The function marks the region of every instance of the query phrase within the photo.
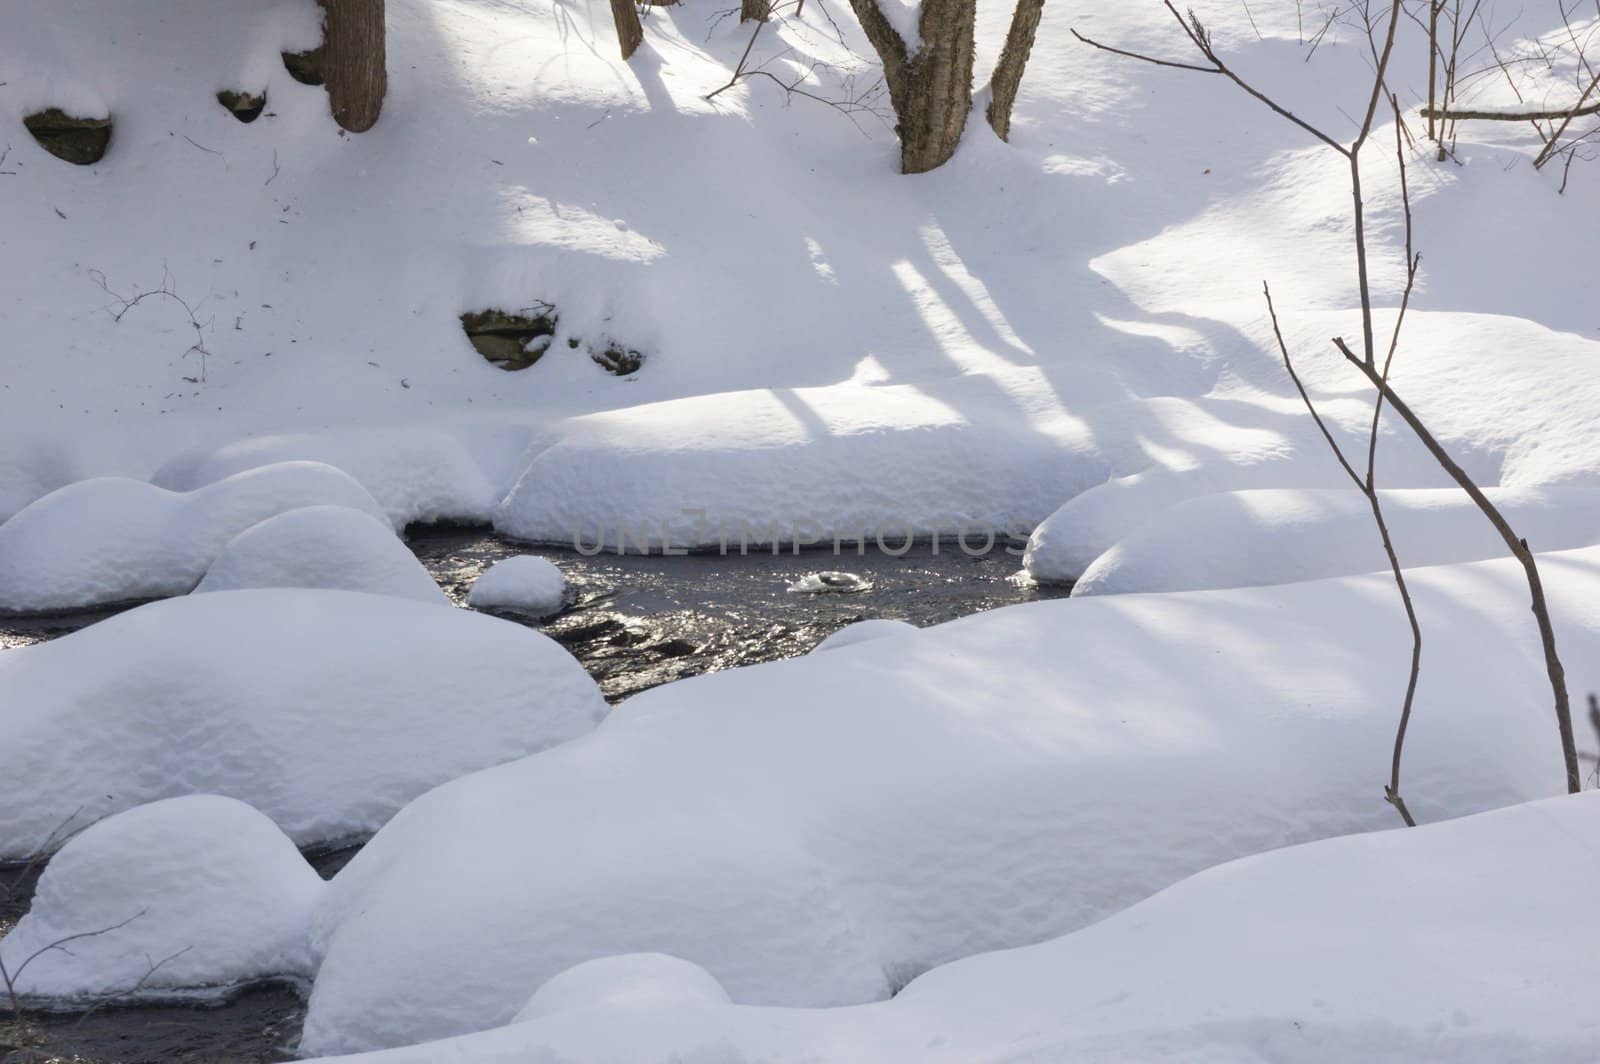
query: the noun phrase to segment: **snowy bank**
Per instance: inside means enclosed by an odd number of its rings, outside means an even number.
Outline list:
[[[1435,825],[1315,842],[1214,867],[1094,926],[1036,946],[972,957],[931,971],[888,1002],[852,1009],[809,1010],[710,1005],[561,1013],[443,1042],[341,1059],[346,1064],[505,1064],[547,1058],[598,1064],[650,1064],[705,1059],[797,1064],[819,1060],[855,1060],[894,1064],[967,1064],[975,1060],[1025,1059],[1100,1064],[1274,1061],[1283,1064],[1343,1064],[1357,1060],[1399,1064],[1580,1064],[1592,1059],[1597,1026],[1587,994],[1600,975],[1600,963],[1577,931],[1592,924],[1593,884],[1600,871],[1600,794],[1551,799]]]
[[[916,626],[902,620],[872,618],[852,623],[822,639],[809,653],[815,653],[844,647],[883,638],[908,634],[919,630]]]
[[[0,859],[26,857],[66,820],[74,827],[121,809],[184,793],[216,793],[243,800],[263,812],[300,845],[373,832],[411,798],[442,781],[565,741],[589,730],[606,710],[597,687],[565,649],[537,632],[484,615],[393,598],[338,591],[275,589],[220,592],[158,602],[124,613],[55,641],[0,653]]]
[[[678,1008],[691,1008],[729,1003],[728,995],[715,978],[696,964],[663,954],[634,954],[600,958],[582,963],[552,977],[539,988],[511,1022],[523,1022],[566,1011]]]
[[[543,980],[584,959],[638,951],[666,952],[705,967],[741,1004],[834,1005],[878,999],[930,967],[978,952],[1029,943],[1086,925],[1219,861],[1300,841],[1391,826],[1395,815],[1380,797],[1407,663],[1408,631],[1387,578],[1367,576],[1265,589],[1048,601],[981,614],[904,637],[674,683],[628,700],[590,737],[438,787],[403,810],[337,878],[317,916],[317,942],[326,955],[312,995],[303,1044],[309,1052],[345,1051],[455,1034],[507,1021]],[[1494,562],[1414,571],[1412,585],[1434,657],[1452,668],[1424,672],[1409,741],[1404,794],[1421,820],[1465,814],[1559,792],[1563,777],[1537,639],[1516,565]],[[1572,690],[1600,683],[1599,549],[1543,556]],[[439,866],[473,867],[440,906]]]
[[[96,822],[66,843],[49,861],[38,881],[29,911],[0,943],[0,953],[22,996],[79,999],[114,997],[132,992],[155,997],[176,989],[219,988],[267,976],[307,978],[315,969],[308,935],[311,912],[325,884],[273,821],[241,802],[212,795],[191,795],[139,806]]]
[[[350,476],[324,463],[284,462],[250,469],[191,492],[177,493],[128,478],[97,478],[73,483],[37,500],[0,526],[0,612],[58,610],[183,594],[194,588],[214,559],[235,536],[267,518],[289,510],[318,505],[344,506],[381,517],[381,511],[368,493]]]
[[[249,588],[319,588],[383,594],[448,605],[450,600],[387,523],[365,511],[335,506],[317,506],[288,511],[252,526],[229,541],[210,566],[194,591],[205,592]]]
[[[1255,490],[1200,496],[1164,510],[1095,559],[1075,582],[1074,595],[1258,586],[1389,569],[1368,500],[1352,487],[1342,490]],[[1463,491],[1450,489],[1379,490],[1384,518],[1403,566],[1412,567],[1470,561],[1506,555],[1505,543]],[[1553,488],[1489,489],[1486,494],[1521,536],[1539,550],[1560,550],[1600,543],[1600,491]],[[1048,583],[1071,569],[1073,560],[1042,547],[1029,553],[1025,564],[1034,578]],[[1037,537],[1041,543],[1056,543],[1049,521]]]

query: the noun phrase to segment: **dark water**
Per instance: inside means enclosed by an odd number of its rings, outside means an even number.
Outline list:
[[[568,582],[568,601],[562,612],[544,621],[516,618],[562,642],[586,666],[611,702],[671,680],[806,653],[827,635],[857,620],[896,618],[923,627],[995,607],[1065,594],[1065,588],[1034,589],[1010,581],[1021,560],[1001,549],[973,558],[952,545],[917,545],[900,557],[876,552],[695,555],[677,557],[596,555],[515,545],[478,528],[424,527],[407,530],[410,547],[453,600],[463,604],[474,579],[494,561],[523,552],[547,557],[561,568]],[[254,1064],[291,1059],[305,1010],[299,987],[268,984],[243,989],[225,1003],[204,1007],[186,1004],[103,1007],[86,1014],[11,1013],[0,996],[0,1063],[69,1062],[88,1064]],[[23,619],[0,617],[0,649],[53,639],[116,613],[117,609]],[[0,867],[0,935],[25,911],[38,871]],[[825,572],[852,573],[862,591],[797,593],[788,589],[803,578]],[[330,877],[356,850],[307,854],[321,873]]]

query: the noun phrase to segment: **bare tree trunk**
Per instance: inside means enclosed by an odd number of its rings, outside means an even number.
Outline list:
[[[740,21],[759,21],[764,22],[768,20],[771,14],[772,0],[741,0],[740,15]]]
[[[341,127],[352,132],[362,132],[371,128],[378,120],[387,86],[384,0],[325,0],[325,78],[333,116]]]
[[[1428,49],[1429,47],[1427,138],[1436,142],[1439,140],[1434,113],[1436,106],[1438,51],[1438,21],[1444,0],[1429,0]]]
[[[958,146],[971,105],[975,0],[923,0],[919,27],[922,43],[915,55],[908,54],[906,44],[879,8],[876,0],[850,0],[862,27],[883,63],[885,79],[897,118],[896,130],[901,142],[902,173],[928,172],[949,160]]]
[[[991,79],[991,97],[986,116],[990,125],[1001,140],[1008,142],[1011,116],[1015,99],[1041,18],[1044,0],[1018,0],[1005,43]]]
[[[622,58],[629,60],[643,40],[643,30],[632,0],[611,0],[611,10],[618,35]]]

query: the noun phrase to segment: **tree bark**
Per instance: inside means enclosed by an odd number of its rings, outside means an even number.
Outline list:
[[[764,22],[768,20],[771,14],[772,0],[741,0],[740,15],[741,22],[754,20]]]
[[[626,60],[630,59],[643,40],[643,30],[633,0],[611,0],[611,10],[618,35],[622,58]]]
[[[334,118],[341,127],[352,132],[365,132],[378,121],[387,86],[384,0],[323,0],[325,11],[325,79]]]
[[[906,44],[873,0],[850,0],[860,23],[882,62],[886,82],[897,119],[896,128],[901,144],[901,170],[908,174],[926,172],[946,162],[956,151],[970,110],[974,51],[975,0],[923,0],[919,26],[922,43],[915,55],[908,54]]]
[[[1041,18],[1044,0],[1018,0],[1005,43],[991,79],[991,98],[986,115],[989,124],[1002,141],[1008,141],[1012,111],[1016,96]]]

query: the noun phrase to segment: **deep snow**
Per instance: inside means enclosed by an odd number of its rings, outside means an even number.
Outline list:
[[[559,568],[547,559],[531,555],[522,555],[499,560],[475,580],[468,596],[468,604],[479,609],[502,610],[536,616],[545,616],[558,611],[562,605],[566,587],[565,580]]]
[[[981,951],[1021,945],[1085,926],[1216,862],[1305,840],[1390,827],[1396,819],[1381,797],[1405,669],[1405,623],[1386,577],[1365,576],[1263,589],[1062,599],[1014,607],[838,650],[681,681],[626,700],[591,736],[444,785],[405,807],[335,879],[316,917],[315,942],[325,957],[311,996],[303,1044],[309,1052],[351,1051],[461,1033],[507,1021],[541,982],[573,963],[618,953],[661,951],[704,966],[738,1003],[822,1006],[877,1000],[928,968]],[[1403,794],[1422,821],[1558,794],[1564,781],[1539,648],[1517,565],[1501,561],[1412,571],[1411,582],[1433,655],[1452,666],[1424,672],[1409,738]],[[1542,556],[1573,689],[1600,685],[1600,550]],[[473,874],[440,886],[439,867],[472,867]]]
[[[252,804],[301,845],[369,834],[413,797],[439,782],[570,739],[591,729],[606,709],[596,685],[564,649],[539,633],[485,615],[397,598],[342,591],[266,589],[203,593],[142,606],[50,643],[0,652],[0,859],[25,859],[65,822],[70,829],[153,799],[192,793],[218,793]]]
[[[1556,798],[1436,825],[1317,842],[1216,866],[1090,928],[1033,947],[976,956],[930,971],[889,1001],[851,1009],[809,1010],[667,1003],[653,1010],[616,1004],[568,1011],[448,1041],[339,1060],[343,1064],[499,1064],[548,1059],[600,1064],[649,1064],[691,1060],[787,1062],[854,1061],[967,1064],[980,1060],[1072,1061],[1076,1064],[1349,1064],[1503,1064],[1512,1060],[1575,1064],[1593,1059],[1597,1023],[1588,996],[1600,966],[1580,931],[1591,923],[1593,883],[1600,870],[1600,796]]]

